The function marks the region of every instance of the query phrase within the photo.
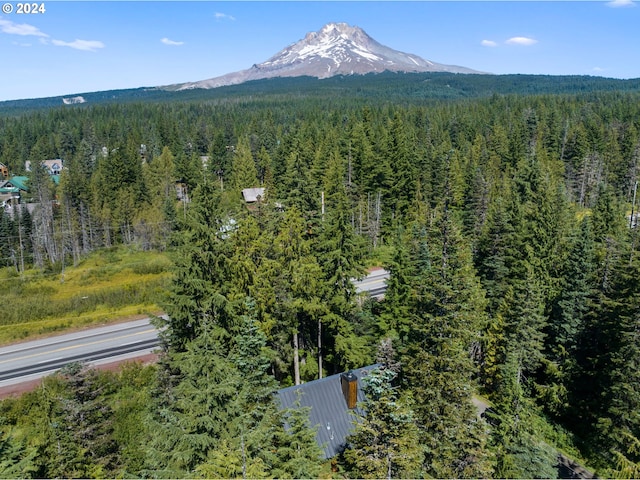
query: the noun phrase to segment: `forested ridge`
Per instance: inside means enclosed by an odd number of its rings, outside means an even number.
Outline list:
[[[324,79],[309,77],[286,77],[253,81],[210,89],[177,90],[177,86],[147,87],[84,93],[78,92],[63,96],[5,101],[0,102],[0,116],[14,116],[34,111],[40,111],[63,106],[63,98],[81,97],[86,103],[67,105],[66,109],[82,109],[97,105],[148,102],[162,103],[183,102],[226,102],[242,99],[256,102],[266,97],[287,100],[293,96],[320,99],[324,102],[339,99],[352,103],[356,101],[431,102],[435,99],[447,100],[486,97],[496,94],[503,95],[580,94],[592,92],[637,92],[640,88],[640,79],[618,79],[579,75],[566,75],[562,76],[514,74],[506,75],[476,74],[471,75],[440,72],[428,73],[403,73],[383,72],[364,75],[339,75]]]
[[[116,246],[168,252],[173,261],[171,286],[157,301],[168,315],[161,359],[156,366],[130,365],[115,374],[72,365],[34,391],[0,403],[0,477],[272,477],[555,478],[558,453],[577,459],[603,477],[640,477],[639,363],[640,281],[637,228],[632,228],[640,159],[640,92],[623,89],[536,93],[526,92],[448,97],[397,88],[398,75],[375,87],[363,80],[352,96],[259,94],[182,101],[132,102],[38,110],[0,118],[0,159],[14,175],[26,173],[24,164],[60,157],[66,165],[57,187],[40,168],[30,173],[28,200],[39,205],[32,213],[0,216],[0,262],[19,279],[25,268],[52,270],[78,262],[95,250]],[[384,366],[366,387],[368,417],[361,419],[343,455],[323,462],[303,410],[280,412],[274,402],[275,389],[378,362]],[[359,299],[351,281],[376,264],[392,272],[383,301]],[[265,198],[248,207],[242,200],[241,189],[265,186]],[[481,419],[472,399],[484,397],[492,406]],[[489,77],[478,76],[480,91]]]

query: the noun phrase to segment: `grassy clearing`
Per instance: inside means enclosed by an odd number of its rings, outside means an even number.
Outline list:
[[[0,345],[49,333],[159,312],[160,299],[169,282],[170,259],[162,253],[133,251],[125,248],[115,248],[94,253],[75,267],[68,267],[61,273],[50,273],[39,271],[29,271],[20,277],[12,268],[0,269],[0,284],[3,294],[3,306],[0,318]]]

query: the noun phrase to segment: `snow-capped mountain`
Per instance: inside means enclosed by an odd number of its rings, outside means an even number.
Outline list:
[[[360,28],[343,23],[329,23],[317,32],[310,32],[301,40],[287,47],[269,59],[248,69],[206,80],[167,87],[173,90],[181,90],[197,88],[211,88],[242,83],[247,81],[278,77],[310,76],[320,78],[326,78],[336,75],[344,75],[374,73],[385,71],[404,72],[441,72],[464,73],[482,73],[464,67],[440,64],[423,59],[419,56],[398,51],[380,44],[372,38]]]

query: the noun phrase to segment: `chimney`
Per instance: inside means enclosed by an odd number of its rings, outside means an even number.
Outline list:
[[[341,374],[340,380],[343,394],[349,409],[352,409],[356,407],[357,399],[357,387],[358,381],[357,377],[354,373],[350,371],[350,372]]]

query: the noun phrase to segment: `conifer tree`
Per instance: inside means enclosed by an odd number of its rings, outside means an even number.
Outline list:
[[[233,158],[231,177],[233,188],[239,192],[244,189],[256,187],[259,184],[256,165],[248,138],[243,136],[238,139]]]
[[[327,184],[331,189],[327,201],[327,211],[317,243],[316,250],[323,273],[323,283],[327,287],[323,289],[324,301],[330,311],[323,322],[326,326],[325,333],[327,348],[335,353],[333,365],[340,365],[339,369],[359,367],[366,364],[371,352],[368,352],[364,339],[355,334],[351,320],[353,318],[356,294],[352,279],[361,278],[364,272],[362,265],[364,250],[361,238],[357,237],[351,222],[351,210],[343,183],[344,169],[338,156],[332,156],[333,160],[327,169],[327,178],[336,180]]]
[[[17,270],[18,262],[16,245],[18,242],[16,237],[18,232],[15,228],[15,223],[9,216],[4,209],[0,209],[0,261],[2,266],[9,266],[13,265]]]
[[[488,301],[488,310],[491,316],[496,313],[506,292],[507,282],[510,274],[509,243],[510,238],[515,234],[516,217],[519,213],[519,208],[511,208],[511,203],[508,199],[511,189],[511,184],[508,180],[502,179],[500,187],[502,194],[493,199],[489,206],[487,222],[479,240],[476,255],[479,273]]]
[[[0,476],[3,478],[38,478],[37,469],[35,465],[36,449],[25,446],[25,441],[19,440],[9,433],[8,426],[3,425],[3,435],[0,439]]]
[[[274,199],[277,198],[277,193],[273,175],[272,159],[264,145],[258,154],[259,175],[260,183],[265,189],[265,197],[262,202],[268,202],[268,198]]]
[[[120,449],[113,436],[113,411],[105,400],[110,385],[101,378],[97,370],[78,364],[71,364],[66,366],[63,372],[70,394],[63,402],[63,423],[69,426],[73,425],[72,439],[81,453],[86,473],[98,477],[108,475],[119,467]]]
[[[278,464],[271,473],[275,478],[320,478],[323,471],[322,463],[322,451],[316,441],[316,431],[309,424],[309,417],[310,407],[301,407],[298,399],[293,407],[284,412],[283,418],[286,427],[277,438],[277,448]]]
[[[317,215],[320,209],[320,194],[314,186],[311,180],[308,168],[300,152],[296,151],[292,151],[285,157],[285,171],[278,185],[278,189],[282,192],[281,198],[285,201],[287,205],[295,206],[308,217]]]
[[[573,233],[570,247],[564,268],[562,282],[558,296],[553,303],[548,325],[546,330],[544,367],[536,384],[537,395],[542,401],[547,411],[557,416],[561,416],[571,409],[568,396],[577,367],[576,358],[581,339],[586,327],[588,313],[593,306],[592,299],[596,280],[595,247],[589,218],[585,217]]]
[[[158,319],[159,325],[168,327],[163,336],[169,348],[176,351],[182,350],[188,341],[197,337],[200,324],[212,321],[218,322],[223,328],[228,328],[228,300],[225,296],[229,289],[229,267],[228,260],[231,255],[231,243],[224,240],[230,225],[228,219],[224,219],[220,207],[220,192],[215,186],[211,177],[207,176],[201,185],[194,191],[184,229],[179,239],[180,245],[176,260],[175,278],[168,293],[164,308],[169,320]]]
[[[570,252],[566,264],[566,270],[564,274],[564,285],[557,301],[549,328],[549,344],[553,356],[556,360],[575,352],[578,333],[581,331],[585,316],[589,308],[588,300],[593,288],[594,274],[594,243],[589,218],[585,217],[574,234]]]
[[[288,330],[287,338],[292,338],[293,374],[294,384],[298,385],[301,381],[300,362],[300,349],[304,343],[311,344],[314,337],[319,338],[322,334],[322,316],[326,315],[326,308],[321,301],[323,287],[321,282],[322,270],[311,253],[311,246],[305,238],[305,226],[300,212],[294,207],[286,211],[274,247],[274,259],[279,266],[279,273],[273,278],[276,300],[274,307],[274,316],[280,320],[280,325]],[[318,345],[317,355],[321,359],[321,345]],[[319,359],[319,369],[323,363]],[[309,335],[315,331],[318,335]],[[323,372],[318,372],[321,377]]]
[[[165,198],[175,197],[175,167],[174,156],[168,147],[164,147],[160,156],[156,158],[150,163],[143,164],[143,171],[145,178],[145,184],[149,190],[152,202],[161,201]]]
[[[428,251],[421,254],[422,262],[416,265],[415,292],[413,317],[403,357],[403,386],[412,393],[415,402],[411,404],[420,433],[420,442],[424,450],[424,468],[431,475],[438,477],[473,477],[490,475],[491,467],[486,447],[486,432],[477,417],[471,400],[476,369],[474,361],[486,321],[484,296],[471,261],[471,252],[462,236],[459,223],[445,201],[437,210],[437,215],[425,238]]]
[[[581,335],[577,353],[577,372],[571,390],[572,410],[567,414],[569,422],[586,438],[593,439],[586,443],[600,463],[612,465],[617,459],[634,463],[640,462],[640,457],[634,446],[640,436],[640,422],[637,415],[640,404],[640,397],[635,386],[640,377],[639,362],[638,334],[640,294],[640,264],[637,252],[628,252],[628,242],[618,247],[623,251],[612,262],[607,281],[595,296],[596,305],[587,317],[586,325]]]
[[[398,397],[398,392],[392,385],[393,378],[397,375],[391,369],[379,368],[370,372],[363,382],[363,390],[366,400],[361,407],[366,414],[357,416],[354,431],[347,439],[347,448],[343,454],[346,467],[351,478],[418,478],[423,456],[419,447],[419,437],[412,413],[403,400]]]
[[[378,326],[381,335],[386,335],[400,340],[404,345],[408,341],[409,327],[412,315],[412,306],[414,300],[411,281],[412,272],[409,253],[404,244],[407,241],[403,231],[399,230],[394,240],[394,255],[390,264],[385,266],[389,273],[389,278],[386,283],[385,295],[380,307]]]
[[[393,203],[394,215],[402,217],[407,211],[414,197],[416,181],[416,175],[414,170],[415,160],[412,155],[413,151],[411,147],[411,129],[401,117],[397,111],[387,128],[387,133],[386,143],[384,146],[385,157],[389,165],[393,165],[392,174],[392,181],[390,182],[388,195]]]
[[[150,471],[155,475],[185,476],[196,474],[208,477],[218,475],[248,478],[270,477],[272,471],[283,468],[290,458],[284,451],[280,456],[277,447],[284,434],[282,417],[276,407],[274,393],[277,387],[273,378],[267,372],[270,365],[265,336],[251,316],[239,317],[231,330],[226,331],[213,320],[203,324],[197,337],[189,342],[185,351],[170,354],[170,364],[174,371],[173,401],[161,406],[153,421],[158,433],[152,443],[149,459]],[[305,442],[309,439],[302,432],[299,441]],[[253,312],[253,305],[247,304],[247,311]],[[309,452],[310,445],[304,447]]]
[[[536,427],[536,422],[540,422],[535,417],[537,410],[531,398],[527,396],[522,382],[518,383],[517,378],[517,372],[520,367],[515,352],[508,352],[506,360],[502,366],[503,372],[500,378],[502,383],[500,387],[501,395],[496,397],[495,410],[487,414],[492,425],[491,434],[491,445],[496,457],[495,475],[500,478],[558,478],[557,451],[543,439]]]

